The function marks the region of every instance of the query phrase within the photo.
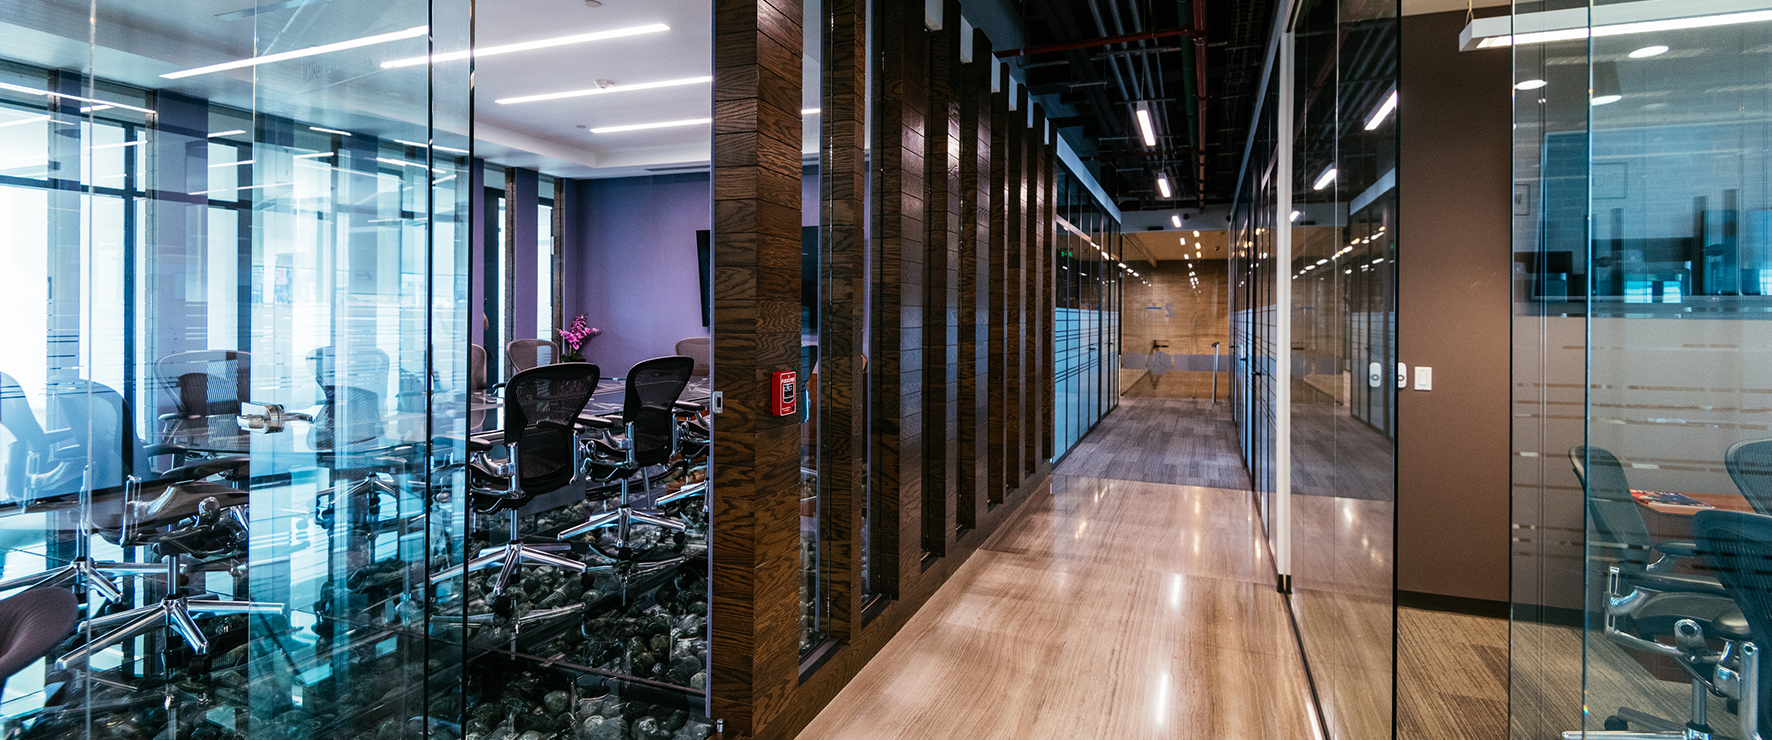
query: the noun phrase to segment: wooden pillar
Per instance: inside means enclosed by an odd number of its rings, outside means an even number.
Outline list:
[[[1011,82],[1005,66],[998,68],[998,92],[990,93],[991,153],[988,188],[990,192],[989,257],[988,398],[987,503],[994,504],[1003,502],[1009,485],[1006,466],[1009,423],[1008,378],[1009,361],[1008,346],[1009,246],[1011,225],[1009,187],[1011,178],[1008,157],[1011,127],[1008,106]]]
[[[958,0],[946,0],[943,5],[943,27],[929,36],[929,104],[925,158],[925,175],[927,188],[925,317],[923,538],[925,551],[946,555],[955,537],[959,422],[959,314],[960,122],[959,91],[962,84],[960,53],[960,8]]]
[[[866,168],[865,160],[866,0],[829,0],[822,114],[828,139],[822,169],[830,242],[822,302],[820,364],[821,526],[827,528],[823,556],[829,565],[830,581],[829,617],[832,636],[845,641],[853,639],[864,596],[861,569],[863,507],[865,503],[865,467],[861,462],[866,451],[863,287]]]
[[[1025,251],[1027,243],[1027,123],[1029,100],[1025,85],[1017,85],[1013,93],[1016,105],[1009,117],[1006,163],[1008,168],[1007,247],[1005,320],[1006,328],[1006,439],[1001,463],[1005,469],[1006,483],[1011,490],[1020,488],[1024,476],[1022,461],[1025,361]]]
[[[877,304],[872,361],[878,364],[878,381],[873,400],[875,486],[873,518],[874,553],[878,592],[893,598],[920,568],[922,548],[922,405],[925,181],[923,163],[927,94],[925,82],[926,45],[922,6],[899,2],[877,2],[876,40],[879,50],[879,94],[874,97],[878,115],[876,156],[881,185],[876,194],[879,218],[875,232],[877,264],[872,277]]]
[[[713,164],[713,384],[724,396],[725,412],[714,419],[712,513],[716,534],[712,539],[712,716],[725,720],[728,732],[751,735],[780,712],[797,680],[799,620],[797,594],[799,531],[798,508],[800,433],[797,416],[773,417],[770,379],[774,372],[797,370],[799,361],[800,277],[802,7],[797,0],[715,0]]]
[[[992,144],[992,46],[982,31],[973,29],[973,61],[964,67],[960,89],[960,232],[959,395],[957,454],[957,527],[977,529],[989,499],[986,494],[990,408],[990,339],[992,215],[993,200],[991,186]]]
[[[1024,429],[1022,462],[1024,475],[1032,475],[1038,466],[1043,431],[1041,422],[1044,405],[1041,396],[1050,369],[1044,364],[1046,335],[1042,309],[1045,298],[1042,280],[1045,268],[1048,223],[1045,219],[1044,186],[1045,164],[1048,152],[1047,125],[1042,107],[1036,103],[1032,108],[1032,124],[1029,131],[1027,168],[1029,186],[1026,212],[1028,216],[1025,285],[1027,327],[1025,392],[1023,409]]]

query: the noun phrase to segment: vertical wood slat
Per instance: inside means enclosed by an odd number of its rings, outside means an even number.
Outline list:
[[[1023,411],[1024,428],[1022,462],[1024,475],[1032,475],[1037,467],[1042,435],[1041,419],[1043,408],[1041,393],[1044,386],[1041,360],[1044,356],[1045,335],[1041,308],[1044,298],[1041,280],[1045,264],[1044,176],[1047,147],[1046,135],[1047,125],[1042,106],[1035,104],[1032,108],[1028,148],[1027,247],[1025,251],[1025,292],[1027,311],[1026,374]]]
[[[829,623],[832,636],[843,641],[853,639],[864,596],[861,569],[863,506],[865,502],[865,467],[858,462],[865,451],[865,372],[861,359],[864,325],[863,278],[866,170],[865,159],[865,57],[866,0],[830,0],[824,78],[823,121],[827,138],[820,172],[824,180],[824,204],[830,243],[822,304],[820,362],[821,527],[827,528],[822,542],[830,576]]]
[[[990,316],[992,283],[991,256],[992,191],[990,185],[992,150],[991,44],[982,31],[973,29],[973,60],[963,69],[960,102],[960,238],[959,403],[957,453],[957,527],[977,529],[988,500],[986,494],[990,413]]]
[[[989,94],[992,156],[989,166],[990,215],[988,240],[989,284],[988,311],[988,359],[987,502],[991,504],[1003,503],[1008,486],[1005,464],[1008,434],[1008,284],[1009,225],[1013,222],[1009,214],[1009,195],[1010,169],[1008,164],[1011,130],[1008,106],[1010,83],[1006,67],[998,67],[998,92]]]
[[[1010,113],[1008,126],[1007,181],[1007,235],[1005,316],[1006,336],[1005,415],[1006,435],[1000,463],[1004,467],[1006,483],[1010,490],[1019,489],[1022,481],[1023,400],[1025,329],[1025,272],[1024,265],[1027,227],[1026,202],[1027,119],[1029,102],[1025,86],[1017,85],[1014,90],[1015,109]]]
[[[712,696],[714,716],[725,720],[730,731],[752,735],[784,709],[797,679],[799,543],[798,508],[800,433],[797,417],[773,417],[769,381],[774,372],[796,370],[799,362],[802,8],[797,0],[715,0],[713,213],[713,385],[724,393],[726,412],[715,418],[711,505],[716,534],[712,539]]]
[[[960,123],[959,96],[961,68],[960,6],[958,0],[946,0],[943,5],[943,27],[929,35],[929,105],[924,165],[927,191],[925,312],[924,335],[924,476],[922,530],[925,551],[945,556],[955,538],[959,421],[959,335]]]
[[[878,310],[873,318],[876,331],[873,361],[879,364],[880,381],[874,395],[876,516],[872,520],[879,593],[896,598],[919,568],[921,559],[922,461],[922,407],[924,240],[924,138],[926,129],[925,38],[922,6],[888,2],[877,4],[876,42],[879,48],[879,94],[875,96],[878,118],[879,220],[875,238],[878,263],[873,278]]]

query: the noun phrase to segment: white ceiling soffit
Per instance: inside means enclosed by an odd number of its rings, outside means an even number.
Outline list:
[[[1636,2],[1575,8],[1478,19],[1466,26],[1460,37],[1460,50],[1464,51],[1599,37],[1622,36],[1641,33],[1772,21],[1772,10],[1766,9],[1763,0],[1643,0]]]
[[[1469,3],[1465,0],[1401,0],[1401,13],[1406,16],[1455,11],[1466,11],[1471,9],[1496,7],[1505,8],[1510,7],[1510,0],[1475,0]]]

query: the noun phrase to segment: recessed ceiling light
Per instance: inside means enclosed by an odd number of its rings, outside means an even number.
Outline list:
[[[1516,90],[1525,91],[1539,89],[1544,87],[1549,83],[1541,79],[1532,79],[1519,82],[1514,86]]]
[[[593,128],[589,129],[589,133],[598,134],[613,133],[642,130],[712,124],[712,119],[708,118],[682,120],[651,123],[622,125]]]
[[[259,56],[168,73],[159,76],[166,79],[180,79],[188,77],[329,53],[422,36],[429,32],[429,26],[418,26],[403,30],[272,54]]]
[[[58,98],[62,98],[75,101],[127,109],[150,115],[154,114],[154,110],[135,106],[92,98],[77,96],[8,83],[0,82],[0,90],[8,90],[28,94]]]
[[[608,85],[585,89],[497,99],[495,102],[502,105],[544,101],[652,89],[708,83],[712,81],[712,76],[700,76],[696,77],[621,85]]]
[[[322,133],[345,136],[348,137],[353,135],[348,132],[340,130],[313,126],[309,126],[310,130]]]
[[[1618,102],[1622,99],[1622,95],[1613,94],[1594,97],[1590,103],[1594,106],[1599,106],[1606,105]]]
[[[1661,55],[1668,52],[1670,47],[1663,45],[1652,45],[1635,50],[1629,53],[1629,57],[1635,59],[1647,58]]]
[[[666,24],[650,24],[641,26],[502,45],[477,48],[471,52],[462,51],[392,60],[382,64],[382,68],[395,68],[423,64],[428,60],[436,62],[454,61],[468,58],[471,54],[474,58],[478,58],[516,52],[661,32],[670,30]]]
[[[214,138],[238,135],[248,133],[244,130],[239,129],[230,130],[208,134],[206,138]]]

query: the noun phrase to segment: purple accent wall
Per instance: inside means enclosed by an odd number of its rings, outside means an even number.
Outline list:
[[[702,327],[696,232],[711,228],[711,194],[708,174],[695,174],[579,181],[571,215],[576,239],[568,240],[564,257],[567,282],[563,298],[565,322],[583,312],[591,326],[604,330],[585,349],[586,360],[598,364],[604,375],[621,376],[638,361],[672,354],[679,339],[709,335],[707,327]]]
[[[514,169],[513,193],[506,193],[506,207],[513,210],[514,220],[512,239],[514,258],[514,285],[512,305],[515,320],[513,339],[528,338],[549,338],[538,335],[537,306],[538,284],[538,196],[539,174],[536,170]]]

